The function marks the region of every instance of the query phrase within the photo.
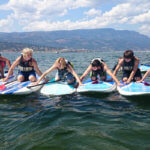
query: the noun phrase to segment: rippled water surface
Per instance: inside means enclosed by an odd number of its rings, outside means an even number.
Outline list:
[[[18,96],[0,97],[0,149],[13,150],[72,150],[126,150],[133,149],[137,150],[150,149],[150,98],[146,97],[138,99],[128,99],[121,96],[116,92],[106,96],[94,95],[81,95],[77,93],[68,96],[46,97],[37,93],[27,96]],[[73,62],[76,71],[80,76],[94,57],[102,57],[111,69],[117,61],[117,57],[122,56],[122,52],[95,52],[93,53],[60,53],[56,54],[52,53],[35,53],[34,57],[37,61],[41,70],[44,71],[50,67],[58,57],[64,57]],[[150,52],[134,52],[140,59],[142,63],[150,64]],[[8,57],[11,61],[15,60],[19,53],[3,53],[3,55]],[[55,75],[55,71],[48,76],[51,78]]]

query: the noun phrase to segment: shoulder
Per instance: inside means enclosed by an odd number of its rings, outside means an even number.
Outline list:
[[[5,61],[9,60],[6,58],[7,57],[2,56],[0,56],[0,60]]]
[[[4,60],[5,58],[6,57],[0,56],[0,60]]]
[[[66,59],[65,60],[65,61],[67,65],[71,65],[71,62]]]
[[[107,65],[103,60],[101,63],[103,67],[107,67]]]
[[[49,69],[51,68],[56,69],[58,69],[58,64],[56,63],[54,63]]]
[[[33,58],[31,58],[32,63],[36,63],[37,61]]]
[[[19,56],[16,60],[16,61],[20,61],[21,60],[21,56]]]
[[[122,60],[121,58],[118,62],[118,64],[122,64],[124,61],[123,57]]]
[[[139,61],[139,58],[138,57],[134,57],[135,61]]]
[[[109,69],[108,68],[107,64],[103,62],[102,63],[102,65],[104,69],[105,70]]]
[[[37,65],[37,61],[33,58],[31,60],[32,65]]]

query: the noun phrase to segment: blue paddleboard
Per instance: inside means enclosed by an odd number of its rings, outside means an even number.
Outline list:
[[[120,86],[117,87],[118,92],[122,95],[125,96],[139,96],[146,95],[150,95],[150,86],[146,85],[147,84],[141,83],[132,82],[126,85]]]
[[[49,96],[48,95],[58,96],[61,95],[66,95],[74,93],[76,90],[76,88],[75,88],[70,85],[69,85],[65,82],[58,81],[56,82],[52,81],[52,83],[48,83],[43,86],[40,91],[41,94]]]
[[[143,64],[139,65],[139,70],[140,68],[141,72],[145,73],[146,71],[150,70],[150,65],[146,65]]]
[[[32,83],[31,81],[22,82],[18,82],[15,78],[15,81],[13,78],[13,81],[11,77],[7,82],[4,82],[0,81],[0,85],[5,84],[6,84],[4,89],[2,90],[0,90],[0,95],[23,95],[30,94],[34,92],[35,92],[41,88],[41,86],[37,86],[30,88],[27,87],[33,84]],[[39,78],[38,75],[37,78]]]
[[[105,81],[107,82],[101,81],[96,82],[98,83],[93,83],[91,79],[86,80],[84,83],[83,81],[84,85],[80,86],[77,88],[77,92],[82,93],[88,93],[92,92],[103,93],[109,93],[115,91],[116,87],[116,83],[113,81]]]

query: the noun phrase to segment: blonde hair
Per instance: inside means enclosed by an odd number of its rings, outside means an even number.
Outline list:
[[[61,65],[61,69],[64,69],[67,65],[65,59],[63,57],[59,57],[55,62],[55,64],[58,64],[56,65],[60,64]]]
[[[28,48],[24,48],[22,51],[23,56],[24,55],[31,54],[32,56],[33,52],[33,49]]]

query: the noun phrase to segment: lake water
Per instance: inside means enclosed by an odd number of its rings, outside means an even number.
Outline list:
[[[47,97],[43,96],[38,93],[23,97],[0,97],[0,149],[5,150],[77,150],[146,150],[150,149],[150,99],[146,98],[140,99],[127,99],[121,96],[116,92],[106,96],[98,96],[100,95],[87,96],[76,93],[72,95],[65,96]],[[88,66],[91,60],[95,57],[101,57],[111,69],[116,62],[118,57],[122,56],[123,52],[87,52],[85,53],[60,53],[56,54],[52,53],[35,53],[33,57],[37,60],[40,70],[43,72],[51,66],[58,57],[64,57],[73,63],[76,71],[80,76]],[[140,63],[146,64],[150,64],[150,52],[136,52],[134,54],[140,58]],[[5,56],[7,56],[12,62],[21,54],[17,53],[1,53]],[[56,74],[53,72],[49,74],[50,79]]]

